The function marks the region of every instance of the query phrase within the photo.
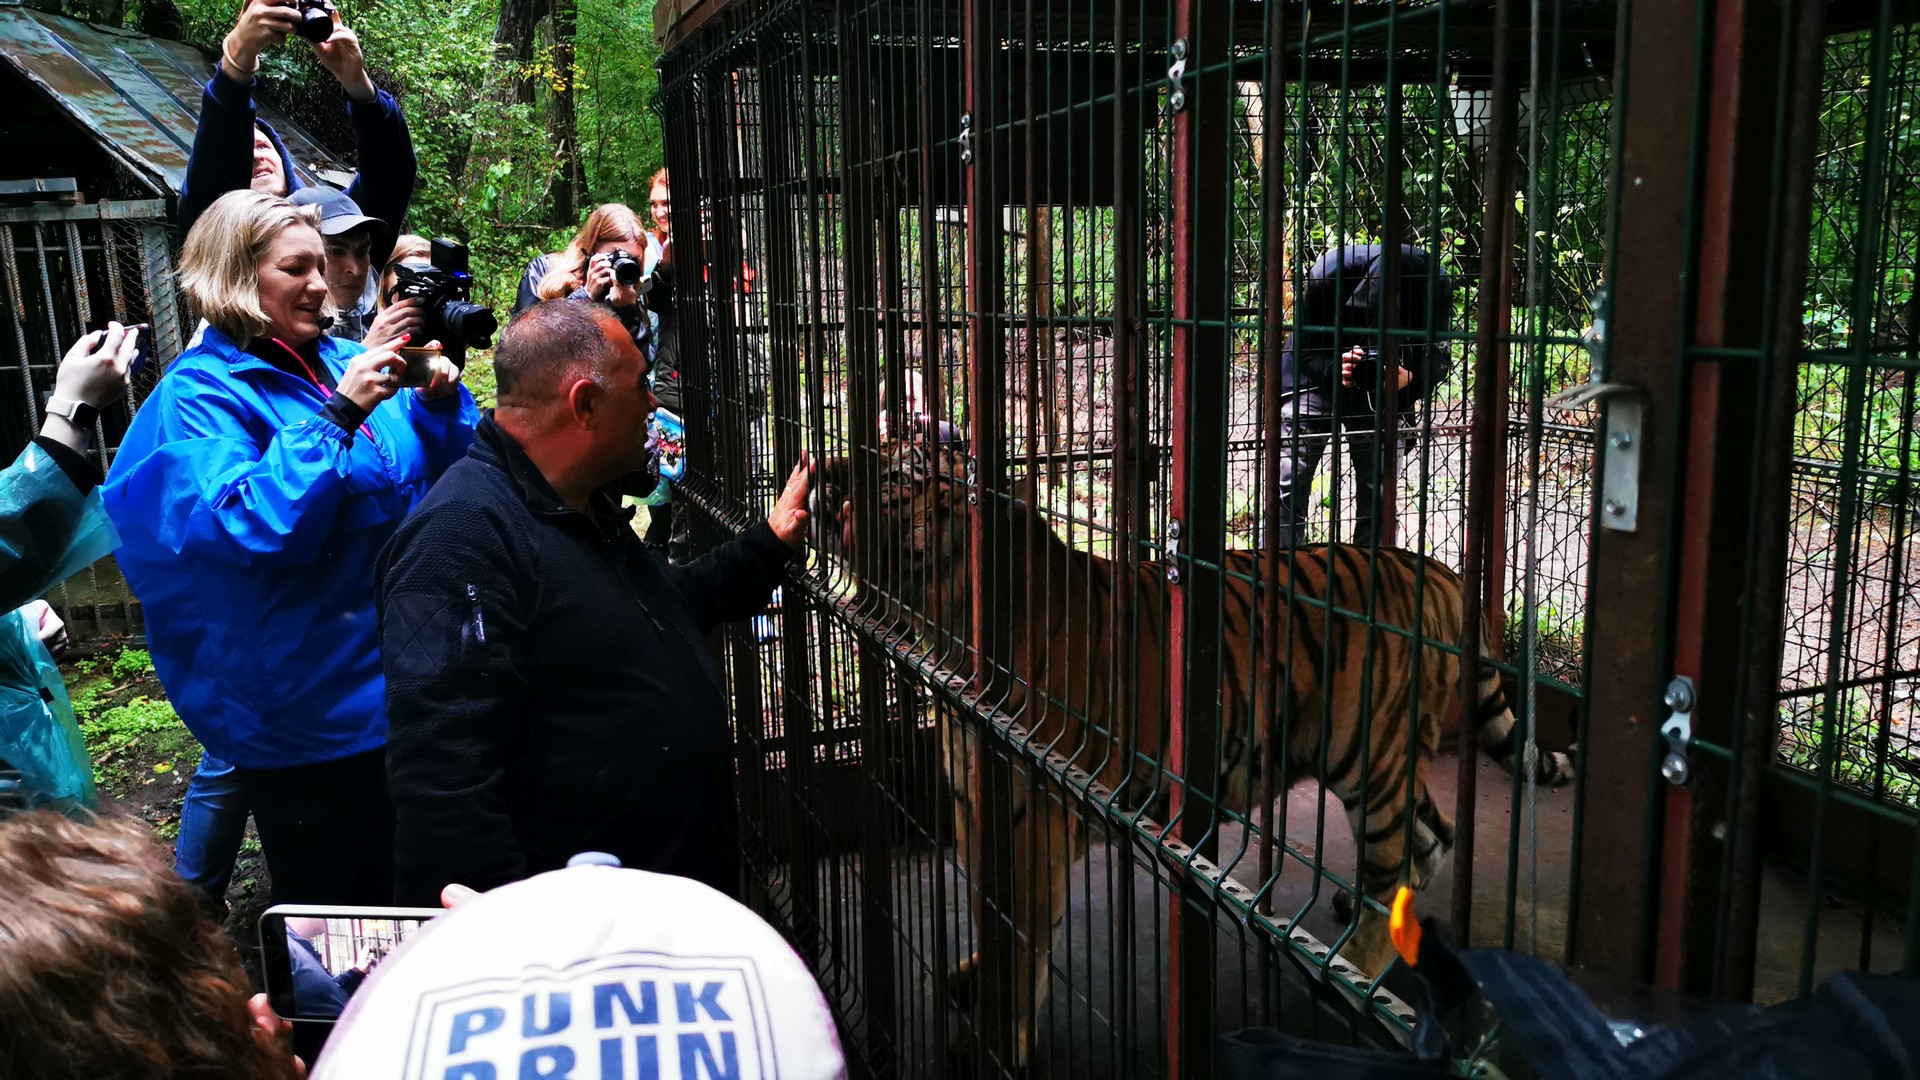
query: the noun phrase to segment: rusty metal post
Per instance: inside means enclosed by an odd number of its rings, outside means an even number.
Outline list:
[[[883,167],[876,162],[874,124],[879,114],[874,87],[875,50],[864,46],[866,18],[851,15],[846,4],[836,3],[834,17],[840,48],[839,110],[844,142],[842,245],[848,256],[845,265],[848,373],[848,433],[854,461],[867,461],[875,452],[882,291],[890,301],[899,285],[896,229],[881,229],[883,214]],[[911,738],[912,726],[898,731],[888,716],[887,700],[891,676],[876,647],[862,641],[857,648],[855,680],[861,732],[860,765],[865,812],[860,827],[860,923],[862,999],[866,1007],[865,1027],[867,1058],[876,1073],[890,1072],[896,1039],[895,925],[891,848],[897,813],[887,793],[896,786],[895,745]],[[875,236],[890,247],[886,260],[891,272],[881,271]],[[888,320],[889,343],[899,332],[898,318]]]
[[[1001,48],[992,0],[962,0],[964,101],[972,122],[971,161],[966,169],[968,318],[967,414],[974,473],[968,497],[975,500],[969,523],[968,559],[971,617],[969,640],[975,688],[987,703],[1003,700],[1006,680],[998,674],[1010,659],[1004,614],[1006,558],[999,522],[1007,489],[1004,394],[1006,362],[1004,278],[1006,255],[1001,216],[1009,181],[1002,174],[1006,137],[998,125],[1007,108],[999,94],[1008,86],[1008,59]],[[1023,782],[997,732],[974,716],[971,804],[978,863],[968,869],[976,882],[974,918],[979,934],[978,1007],[986,1058],[1011,1059],[1018,980],[1029,976],[1019,971],[1016,957],[1030,953],[1015,943],[1014,832],[1010,818],[1014,785]]]
[[[1135,581],[1141,559],[1138,535],[1150,518],[1144,490],[1142,385],[1140,303],[1143,269],[1140,191],[1144,167],[1144,141],[1140,136],[1143,105],[1140,73],[1128,67],[1141,61],[1135,42],[1134,0],[1114,0],[1112,90],[1116,101],[1113,116],[1113,274],[1113,437],[1112,458],[1113,571],[1116,582]],[[1115,932],[1110,935],[1114,984],[1134,986],[1133,899],[1136,847],[1131,837],[1123,836],[1111,847]],[[1111,667],[1114,716],[1137,716],[1137,682],[1140,664],[1155,659],[1138,655],[1134,589],[1112,589],[1112,625],[1130,636],[1115,645],[1119,659]],[[1134,995],[1127,993],[1114,1009],[1115,1043],[1127,1047],[1135,1030]],[[1120,750],[1128,756],[1115,790],[1124,790],[1136,767],[1139,723]]]
[[[1751,998],[1758,930],[1759,872],[1758,800],[1765,773],[1772,765],[1786,570],[1793,420],[1811,218],[1811,193],[1822,55],[1824,6],[1810,1],[1762,4],[1742,0],[1715,0],[1710,41],[1702,43],[1711,59],[1705,137],[1697,139],[1698,259],[1692,345],[1680,376],[1686,384],[1681,474],[1684,501],[1677,515],[1677,587],[1671,673],[1693,678],[1693,738],[1734,749],[1732,769],[1700,768],[1692,788],[1666,786],[1666,826],[1654,968],[1657,981],[1698,993]],[[1756,359],[1733,359],[1730,352],[1751,350]],[[1777,174],[1778,185],[1755,180]]]
[[[1489,518],[1503,477],[1495,471],[1495,439],[1503,439],[1507,418],[1498,411],[1505,325],[1502,319],[1511,238],[1507,230],[1512,195],[1517,99],[1514,74],[1510,62],[1515,0],[1496,0],[1492,37],[1494,62],[1490,121],[1484,174],[1483,241],[1478,304],[1467,506],[1467,528],[1462,558],[1464,622],[1458,698],[1464,703],[1477,701],[1478,667],[1476,662],[1483,635],[1485,602],[1483,591],[1493,552]],[[1463,724],[1455,812],[1454,885],[1451,916],[1455,939],[1470,944],[1478,748]]]
[[[1268,738],[1253,815],[1260,837],[1256,868],[1264,893],[1259,904],[1262,912],[1271,915],[1276,857],[1285,824],[1275,827],[1276,777],[1282,767],[1285,724],[1282,688],[1286,673],[1286,602],[1279,587],[1285,549],[1276,541],[1282,531],[1279,476],[1287,444],[1282,419],[1288,389],[1280,375],[1290,309],[1288,300],[1294,260],[1286,185],[1283,181],[1288,140],[1285,136],[1287,12],[1283,5],[1273,5],[1265,12],[1266,62],[1261,88],[1268,97],[1262,111],[1261,169],[1265,260],[1262,363],[1263,381],[1262,547],[1260,558],[1260,632],[1255,700],[1269,701],[1269,715],[1256,721],[1280,725]]]
[[[1167,641],[1169,688],[1168,770],[1173,774],[1170,814],[1172,836],[1191,850],[1209,846],[1217,834],[1223,580],[1226,400],[1229,359],[1231,162],[1234,87],[1227,66],[1233,26],[1224,7],[1195,0],[1176,0],[1173,13],[1175,62],[1184,61],[1188,75],[1171,89],[1173,109],[1173,265],[1172,474],[1169,503],[1169,542],[1178,541],[1178,554],[1167,559],[1171,596]],[[1169,1076],[1211,1076],[1214,1033],[1214,886],[1184,874],[1171,907],[1167,1013]]]
[[[770,421],[774,476],[783,476],[782,463],[797,461],[803,445],[796,419],[801,416],[801,364],[811,342],[799,326],[799,305],[793,301],[803,274],[797,240],[802,223],[793,218],[796,191],[807,183],[806,149],[795,135],[804,120],[795,109],[810,109],[810,102],[794,91],[807,89],[790,59],[779,54],[789,47],[777,38],[762,36],[756,40],[762,175],[758,177],[766,228],[769,278],[781,285],[788,299],[775,298],[768,310],[773,409]],[[816,798],[816,758],[821,725],[812,688],[816,659],[811,646],[810,601],[792,591],[783,603],[778,694],[789,791],[796,811]],[[827,932],[812,915],[821,905],[820,851],[814,842],[818,833],[806,813],[788,812],[791,840],[789,871],[794,898],[796,945],[817,971],[821,967]],[[716,264],[712,275],[730,290],[740,261]],[[744,396],[757,380],[750,376],[733,385]],[[741,403],[744,417],[760,405],[757,395]],[[749,491],[745,506],[757,510],[752,500],[757,492]],[[742,350],[751,364],[751,350]]]

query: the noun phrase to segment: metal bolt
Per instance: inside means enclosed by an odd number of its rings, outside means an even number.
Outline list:
[[[1172,44],[1170,50],[1170,56],[1173,61],[1178,62],[1184,60],[1187,55],[1187,43],[1185,38],[1178,38]]]
[[[1672,709],[1682,712],[1691,712],[1694,703],[1691,689],[1685,683],[1676,683],[1668,688],[1664,698],[1665,703]]]
[[[1172,111],[1177,112],[1182,111],[1186,102],[1186,96],[1183,90],[1177,88],[1172,91],[1169,100],[1169,105]]]
[[[1727,834],[1727,827],[1724,821],[1714,823],[1710,830],[1710,834],[1713,839],[1717,841],[1725,841]]]
[[[1166,572],[1169,584],[1179,584],[1180,580],[1180,573],[1177,567],[1169,565]]]
[[[1625,505],[1617,499],[1610,499],[1606,501],[1604,508],[1606,513],[1610,516],[1618,517],[1624,515],[1626,511]]]
[[[1181,523],[1178,519],[1174,519],[1169,522],[1168,529],[1169,538],[1178,539],[1182,536],[1182,527]]]
[[[1670,783],[1678,785],[1685,783],[1688,775],[1688,770],[1685,760],[1676,755],[1669,755],[1664,759],[1661,769],[1663,777]]]
[[[1617,449],[1625,449],[1631,446],[1633,442],[1631,434],[1626,431],[1618,431],[1611,434],[1609,441],[1612,446]]]

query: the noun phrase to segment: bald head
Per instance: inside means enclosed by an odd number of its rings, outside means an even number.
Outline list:
[[[555,299],[533,305],[514,318],[503,335],[493,360],[499,402],[513,408],[536,408],[563,400],[570,385],[584,377],[604,386],[617,340],[627,334],[610,308],[587,300]]]

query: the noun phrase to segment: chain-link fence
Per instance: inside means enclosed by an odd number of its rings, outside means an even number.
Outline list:
[[[160,202],[101,202],[79,205],[36,205],[0,207],[0,290],[0,403],[0,447],[16,455],[38,431],[59,360],[81,335],[112,320],[153,325],[154,355],[122,401],[103,408],[94,432],[92,457],[107,469],[136,408],[192,333],[192,323],[173,282],[172,228]],[[58,586],[48,598],[65,619],[76,642],[105,634],[140,635],[144,630],[137,606],[110,555]]]

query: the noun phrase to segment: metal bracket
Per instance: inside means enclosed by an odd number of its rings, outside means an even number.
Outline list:
[[[966,482],[968,490],[968,501],[970,505],[979,505],[979,492],[977,466],[977,459],[969,456],[967,461]]]
[[[1695,693],[1693,684],[1687,676],[1676,676],[1669,685],[1663,700],[1673,711],[1659,730],[1667,742],[1668,750],[1661,767],[1662,774],[1671,784],[1684,785],[1692,778],[1687,752],[1691,739],[1691,714],[1695,706]]]
[[[1595,401],[1604,401],[1606,440],[1603,450],[1602,514],[1600,525],[1613,531],[1632,532],[1637,530],[1640,467],[1645,411],[1643,391],[1634,384],[1606,382],[1597,383],[1587,382],[1570,388],[1545,402],[1548,407],[1565,411],[1575,410]]]
[[[1169,66],[1167,70],[1167,78],[1171,88],[1169,99],[1170,111],[1177,112],[1183,110],[1186,103],[1186,95],[1183,84],[1186,71],[1186,61],[1188,54],[1188,44],[1186,38],[1178,38],[1172,43],[1169,53]]]
[[[960,159],[963,164],[970,164],[973,159],[973,119],[970,112],[963,112],[960,121],[960,128],[958,140]]]
[[[1165,548],[1167,563],[1166,573],[1169,584],[1177,585],[1182,581],[1177,561],[1180,551],[1180,540],[1182,533],[1182,527],[1179,519],[1170,519],[1168,527],[1168,538]]]

